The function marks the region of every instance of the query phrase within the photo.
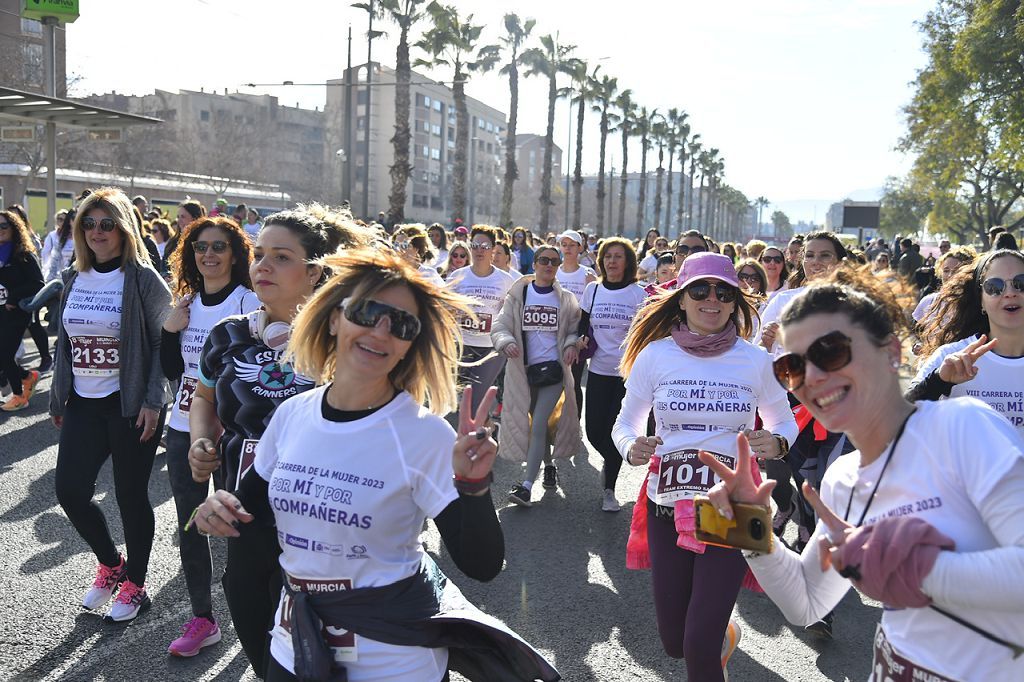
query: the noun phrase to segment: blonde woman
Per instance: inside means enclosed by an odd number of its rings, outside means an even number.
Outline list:
[[[450,582],[440,603],[434,589],[440,573],[418,539],[426,517],[434,518],[453,560],[468,576],[489,581],[500,571],[504,555],[503,537],[488,490],[497,447],[483,425],[495,391],[489,389],[474,417],[469,414],[470,390],[464,394],[458,434],[440,417],[454,409],[459,341],[453,333],[457,314],[470,314],[471,300],[424,280],[403,258],[363,249],[326,261],[336,274],[298,314],[289,348],[297,370],[315,377],[321,386],[280,405],[256,449],[255,476],[248,476],[235,496],[221,490],[205,502],[196,516],[201,530],[234,538],[253,518],[275,520],[282,551],[280,562],[286,580],[271,635],[269,681],[307,679],[343,668],[350,679],[439,681],[468,662],[484,673],[483,679],[558,679],[557,672],[524,642],[508,632],[485,627],[474,614],[455,617],[498,638],[498,644],[469,651],[445,627],[424,628],[431,616],[455,606],[473,611]],[[516,647],[519,658],[494,656],[494,647]]]

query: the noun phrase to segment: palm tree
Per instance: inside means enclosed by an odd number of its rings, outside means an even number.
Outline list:
[[[666,119],[660,118],[654,125],[652,129],[652,135],[658,148],[658,163],[656,179],[656,190],[654,204],[654,229],[660,229],[660,220],[662,204],[662,194],[664,167],[664,149],[667,141],[668,133],[668,127]]]
[[[413,25],[424,17],[421,7],[426,0],[380,0],[380,9],[385,16],[399,26],[400,33],[396,56],[395,125],[395,133],[391,141],[393,146],[393,164],[390,168],[391,188],[389,199],[389,219],[395,224],[404,222],[404,207],[406,202],[408,178],[413,169],[410,159],[411,136],[409,122],[411,103],[410,89],[411,75],[409,32]]]
[[[508,55],[508,62],[501,68],[500,73],[508,76],[511,100],[505,145],[506,157],[500,225],[507,228],[512,225],[512,209],[514,184],[519,175],[516,160],[516,138],[519,91],[519,68],[522,58],[521,50],[536,23],[535,19],[529,19],[524,22],[514,12],[504,15],[505,35],[501,37],[500,41]]]
[[[700,154],[702,149],[702,145],[698,139],[702,136],[698,133],[693,135],[688,145],[688,149],[690,161],[690,172],[688,182],[689,206],[688,218],[689,220],[689,229],[695,229],[694,224],[694,218],[695,214],[694,207],[694,181]]]
[[[541,75],[548,77],[548,110],[544,152],[544,163],[540,199],[541,209],[538,229],[541,234],[547,233],[551,203],[555,108],[559,93],[557,85],[557,77],[559,73],[572,75],[574,63],[570,56],[576,46],[560,44],[558,35],[553,36],[549,34],[540,38],[542,48],[531,48],[523,53],[523,63],[528,66],[527,77]]]
[[[705,233],[709,233],[709,219],[711,203],[711,180],[717,168],[717,156],[720,151],[714,147],[701,152],[699,162],[701,175],[698,210],[698,227]],[[707,182],[708,190],[706,197],[704,189]]]
[[[688,146],[688,140],[691,128],[689,124],[684,122],[679,126],[677,136],[678,140],[679,158],[680,168],[678,186],[678,201],[676,214],[678,233],[682,234],[684,223],[683,219],[685,204],[685,190],[686,176],[685,172]]]
[[[637,106],[632,97],[632,90],[626,89],[620,93],[615,102],[615,106],[621,111],[618,128],[621,135],[622,145],[622,164],[620,178],[618,219],[617,224],[617,233],[621,235],[625,233],[625,216],[628,175],[628,141],[636,126]]]
[[[667,137],[666,141],[669,154],[669,160],[666,193],[667,197],[666,206],[666,233],[670,235],[672,219],[673,168],[674,154],[679,142],[679,134],[680,128],[688,117],[686,113],[673,108],[667,113]]]
[[[650,136],[653,126],[659,115],[657,109],[649,110],[645,107],[640,107],[637,117],[636,133],[641,139],[641,160],[640,183],[636,222],[638,234],[643,234],[646,221],[647,160],[647,154],[650,149]]]
[[[618,91],[617,79],[606,75],[594,78],[590,84],[592,99],[595,103],[593,107],[594,111],[600,113],[600,130],[599,169],[597,189],[597,229],[599,234],[604,235],[605,225],[604,221],[605,215],[605,172],[606,146],[609,130],[610,110]]]
[[[456,148],[454,162],[452,220],[465,218],[467,186],[467,164],[470,128],[465,88],[470,72],[486,71],[494,67],[499,60],[500,49],[493,45],[480,48],[475,60],[471,57],[478,49],[478,43],[484,26],[472,24],[473,14],[462,17],[454,6],[443,5],[434,0],[426,7],[433,24],[415,45],[428,55],[430,59],[416,59],[416,65],[428,68],[447,67],[453,69],[452,91],[456,109]]]
[[[587,74],[588,64],[582,60],[577,60],[573,63],[572,72],[573,88],[577,95],[571,101],[577,105],[577,118],[575,156],[573,176],[573,208],[572,225],[578,229],[581,225],[581,213],[583,180],[582,171],[583,128],[586,107],[593,99],[592,83],[596,81],[600,66],[596,65],[592,73]]]
[[[754,203],[757,210],[757,227],[755,233],[755,238],[760,233],[762,218],[762,210],[769,206],[770,202],[765,196],[760,196],[756,198]]]

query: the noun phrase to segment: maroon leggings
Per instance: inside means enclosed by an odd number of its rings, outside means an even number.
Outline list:
[[[721,664],[721,649],[731,614],[748,566],[739,551],[708,545],[703,555],[677,547],[677,534],[672,516],[648,499],[648,534],[653,592],[659,635],[666,653],[672,658],[685,658],[688,679],[704,682],[717,682],[723,680]]]

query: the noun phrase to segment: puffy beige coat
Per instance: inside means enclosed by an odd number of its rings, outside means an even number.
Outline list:
[[[530,388],[526,376],[525,354],[521,352],[520,357],[508,359],[505,370],[502,416],[499,434],[499,456],[514,461],[525,461],[529,445],[530,425],[529,409],[531,398]],[[534,280],[533,275],[520,278],[510,289],[499,316],[493,326],[491,336],[495,349],[501,353],[510,343],[516,343],[522,352],[524,348],[522,325],[526,289]],[[579,451],[581,439],[578,407],[576,403],[572,371],[560,356],[563,372],[563,396],[562,411],[555,427],[553,457],[558,458],[571,457]],[[577,341],[577,332],[581,311],[574,295],[564,290],[555,281],[554,288],[559,297],[560,303],[557,337],[560,355]]]

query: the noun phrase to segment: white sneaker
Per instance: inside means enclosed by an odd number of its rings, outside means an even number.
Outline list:
[[[613,490],[609,489],[605,489],[603,498],[602,511],[607,512],[620,512],[620,506],[616,498]]]
[[[99,608],[106,604],[119,584],[124,580],[126,569],[125,561],[122,557],[120,564],[116,567],[108,567],[100,563],[97,568],[96,577],[92,586],[86,594],[82,601],[83,608],[91,610]]]
[[[144,586],[137,585],[130,580],[125,580],[122,585],[109,611],[104,620],[108,622],[125,622],[133,620],[140,612],[149,608],[151,603]]]

